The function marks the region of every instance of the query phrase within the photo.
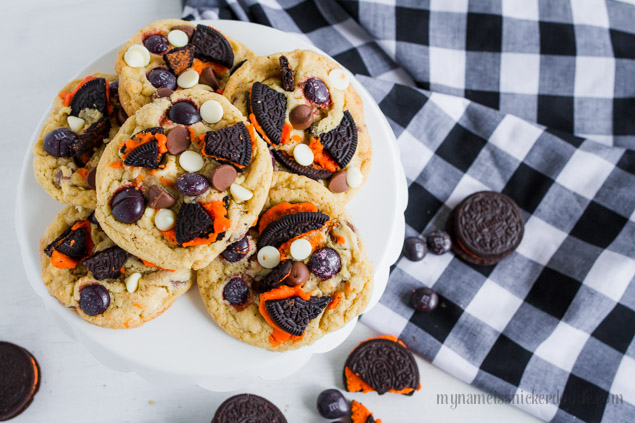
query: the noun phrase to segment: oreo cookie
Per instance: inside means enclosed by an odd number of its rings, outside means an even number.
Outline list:
[[[12,419],[21,413],[29,406],[39,389],[41,378],[41,372],[38,364],[34,357],[26,350],[14,344],[0,341],[0,421]]]
[[[97,149],[103,145],[103,139],[108,137],[111,126],[110,121],[107,116],[103,116],[101,119],[89,126],[83,134],[79,135],[76,141],[71,147],[71,153],[75,163],[79,166],[82,167],[90,160],[96,149]]]
[[[204,155],[211,157],[222,163],[231,164],[240,171],[245,169],[251,163],[252,149],[252,141],[248,130],[244,123],[240,122],[232,126],[213,131],[209,131],[205,134],[203,151]]]
[[[117,246],[114,246],[98,252],[94,254],[90,257],[82,260],[81,264],[87,268],[93,275],[96,280],[112,279],[117,278],[121,275],[122,271],[121,270],[128,256],[127,252]]]
[[[350,162],[354,155],[357,147],[358,137],[356,124],[349,111],[344,111],[342,119],[337,127],[326,133],[320,134],[320,142],[336,163],[343,169]]]
[[[280,299],[269,300],[265,302],[265,308],[271,319],[279,328],[288,333],[295,336],[302,336],[309,322],[319,316],[331,301],[331,297],[327,296],[318,297],[314,295],[307,301],[299,297],[292,297]]]
[[[95,109],[107,116],[108,96],[107,92],[109,88],[107,81],[103,78],[95,78],[84,83],[74,94],[70,102],[70,106],[71,110],[70,115],[74,116],[78,116],[82,109]]]
[[[279,408],[265,398],[252,394],[240,394],[229,398],[222,403],[217,410],[213,418],[211,423],[235,423],[239,422],[258,423],[287,423],[287,420],[282,413]]]
[[[361,343],[351,352],[346,361],[344,372],[344,385],[349,392],[366,392],[373,390],[382,395],[388,392],[412,395],[415,391],[420,389],[419,371],[413,354],[396,339],[374,338]]]
[[[280,145],[285,120],[287,100],[285,95],[259,82],[255,82],[251,87],[250,98],[250,108],[261,129],[268,140],[270,144]]]
[[[269,245],[277,248],[286,241],[311,231],[319,229],[330,219],[328,215],[320,212],[301,212],[284,216],[268,225],[262,232],[257,244],[258,249]]]
[[[196,56],[206,61],[217,63],[228,68],[232,67],[234,60],[234,53],[228,40],[218,31],[206,25],[198,24],[195,32],[190,42],[196,47]]]
[[[285,56],[281,55],[279,59],[281,74],[281,86],[285,91],[292,92],[294,88],[294,77],[293,72],[290,68],[288,60]]]
[[[292,172],[315,180],[324,179],[329,179],[334,173],[330,171],[320,167],[314,163],[308,166],[303,166],[299,164],[290,156],[285,152],[281,150],[272,150],[275,157],[279,162]]]
[[[291,271],[293,264],[293,260],[284,260],[279,263],[274,269],[260,280],[256,280],[253,286],[254,290],[259,293],[263,293],[279,287],[283,282],[289,275]]]
[[[154,140],[140,145],[129,153],[124,161],[124,164],[129,166],[142,167],[150,169],[158,169],[163,155],[159,150],[158,140]]]
[[[524,222],[521,211],[511,198],[503,194],[489,191],[474,193],[462,201],[452,212],[448,226],[448,231],[454,240],[452,248],[458,257],[471,264],[487,266],[496,264],[513,252],[521,242],[524,232]]]
[[[205,236],[212,232],[213,228],[213,220],[202,206],[196,202],[191,203],[183,203],[178,213],[175,229],[176,240],[178,244],[182,244],[194,240],[195,238]]]
[[[179,75],[192,66],[195,55],[195,47],[190,44],[185,46],[172,49],[167,52],[163,55],[163,59],[171,72],[178,76]]]

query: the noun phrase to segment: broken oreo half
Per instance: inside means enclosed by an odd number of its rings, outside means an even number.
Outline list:
[[[70,102],[71,111],[69,115],[78,116],[82,109],[94,109],[99,111],[105,116],[107,115],[108,95],[107,93],[109,88],[105,78],[96,78],[86,82],[76,91]]]
[[[285,95],[259,82],[255,82],[251,87],[250,98],[250,108],[254,116],[269,142],[276,145],[280,144],[285,120],[287,100]]]
[[[205,236],[212,232],[213,228],[213,220],[202,206],[196,202],[191,203],[183,203],[178,213],[175,229],[176,240],[178,244],[182,244],[194,240],[195,238]]]
[[[217,63],[228,68],[232,67],[234,60],[234,53],[228,40],[218,31],[206,25],[198,24],[191,41],[196,48],[196,56],[204,60]]]
[[[320,167],[314,163],[308,166],[303,166],[299,164],[290,156],[285,152],[281,150],[272,150],[276,159],[292,172],[315,180],[324,179],[328,179],[334,174],[330,171]]]
[[[89,126],[87,130],[77,138],[76,142],[71,147],[71,153],[75,163],[80,167],[82,167],[90,160],[96,149],[103,145],[103,139],[108,137],[111,126],[110,121],[107,116],[103,116],[98,121]]]
[[[92,273],[96,280],[112,279],[117,278],[121,275],[122,271],[121,270],[128,256],[127,252],[117,246],[114,246],[98,252],[80,262]]]
[[[265,246],[273,246],[277,248],[285,242],[300,235],[319,229],[329,220],[329,216],[320,212],[302,212],[288,215],[287,215],[269,224],[262,232],[258,242],[259,249]]]
[[[169,70],[176,75],[179,75],[192,66],[195,54],[195,47],[190,44],[185,46],[172,49],[167,52],[162,56]]]
[[[291,271],[293,264],[293,260],[284,260],[277,265],[272,271],[261,279],[256,281],[253,286],[254,290],[259,293],[263,293],[279,287],[283,282],[289,275]]]
[[[333,159],[341,169],[345,168],[354,156],[357,146],[358,139],[357,134],[357,128],[350,112],[346,110],[343,115],[343,117],[337,127],[326,133],[320,134],[320,142]]]
[[[231,164],[240,171],[245,169],[251,163],[252,149],[252,141],[248,130],[244,123],[240,122],[232,126],[213,131],[208,131],[205,135],[203,152],[205,156],[211,157],[222,163]]]
[[[295,296],[290,298],[270,300],[265,302],[265,307],[271,319],[279,328],[288,333],[295,336],[302,336],[309,322],[319,316],[331,301],[331,297],[327,296],[320,297],[314,296],[307,301],[299,297]]]

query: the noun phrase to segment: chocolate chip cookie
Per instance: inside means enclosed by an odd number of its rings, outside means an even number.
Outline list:
[[[274,172],[272,187],[263,211],[251,229],[224,251],[222,255],[197,274],[199,290],[208,311],[219,326],[235,338],[259,347],[277,351],[284,351],[310,345],[325,334],[337,330],[356,317],[365,309],[371,296],[373,271],[360,237],[351,223],[351,218],[342,205],[326,188],[317,182],[285,172]]]
[[[365,182],[371,163],[371,144],[367,128],[364,122],[362,102],[342,68],[330,59],[308,50],[296,50],[247,60],[229,79],[224,94],[254,125],[258,133],[268,144],[276,161],[277,170],[283,170],[318,181],[346,202],[350,200]]]

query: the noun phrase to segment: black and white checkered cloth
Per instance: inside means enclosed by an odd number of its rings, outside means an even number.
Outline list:
[[[525,236],[517,251],[496,266],[479,267],[466,264],[450,254],[426,257],[421,263],[400,259],[393,269],[387,289],[379,304],[361,320],[385,333],[398,334],[407,345],[439,367],[469,383],[496,394],[548,422],[635,422],[635,150],[635,21],[635,7],[613,1],[569,0],[373,0],[342,1],[328,0],[188,0],[183,15],[192,18],[236,18],[266,24],[310,40],[355,73],[386,114],[397,137],[409,186],[409,203],[406,213],[408,235],[426,234],[444,225],[452,208],[473,191],[490,190],[506,193],[521,207],[526,223]],[[415,313],[407,303],[412,289],[431,285],[441,296],[441,304],[432,314]]]

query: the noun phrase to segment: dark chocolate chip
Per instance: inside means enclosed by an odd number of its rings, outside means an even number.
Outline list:
[[[356,151],[358,139],[357,136],[357,127],[349,111],[344,111],[343,117],[337,127],[326,133],[320,134],[320,142],[333,159],[342,169],[346,167],[353,157]]]
[[[316,180],[330,178],[333,174],[333,172],[323,168],[314,163],[308,166],[303,166],[299,164],[290,156],[282,150],[272,150],[275,157],[284,166],[293,173],[307,177]]]
[[[251,163],[252,147],[252,142],[249,132],[244,123],[240,122],[229,127],[223,128],[213,131],[208,131],[205,135],[203,152],[205,156],[211,157],[222,163],[231,164],[239,170],[245,169]]]
[[[117,80],[109,83],[109,93],[111,101],[113,100],[118,101],[119,101],[119,92],[118,94],[119,86],[119,81]]]
[[[235,423],[239,422],[252,423],[288,423],[282,412],[272,403],[263,397],[251,394],[240,394],[232,397],[223,402],[217,410],[213,418],[212,423]]]
[[[169,70],[174,74],[178,76],[193,65],[195,48],[192,44],[185,45],[187,46],[171,49],[162,56]]]
[[[212,68],[213,67],[207,67],[201,72],[199,80],[199,84],[209,85],[215,92],[220,86],[220,84]]]
[[[169,208],[175,204],[175,199],[164,189],[157,185],[152,185],[148,191],[148,206],[155,209]]]
[[[196,202],[191,203],[183,203],[178,213],[175,228],[177,244],[182,244],[191,241],[196,238],[205,236],[212,232],[213,228],[213,220],[202,206]]]
[[[221,165],[213,171],[210,177],[212,184],[215,189],[219,191],[224,191],[230,188],[230,187],[235,180],[237,176],[236,170],[233,166],[229,165]]]
[[[318,297],[314,295],[307,301],[299,297],[290,297],[285,299],[269,300],[265,302],[265,308],[273,322],[282,330],[294,336],[302,336],[309,322],[319,316],[331,301],[331,297],[327,296]]]
[[[329,181],[328,186],[329,190],[334,193],[339,193],[346,192],[349,188],[347,181],[347,173],[345,170],[341,170],[333,174]]]
[[[159,98],[164,98],[169,97],[173,94],[174,90],[167,88],[161,87],[163,88],[159,88],[152,94],[152,99],[155,100]]]
[[[234,60],[234,53],[230,44],[226,38],[218,31],[206,25],[198,24],[191,41],[196,48],[196,56],[206,61],[217,63],[228,68],[232,67]]]
[[[93,166],[88,172],[86,177],[86,181],[88,185],[92,190],[96,189],[96,179],[95,181],[96,176],[96,172],[97,168]]]
[[[237,276],[230,279],[225,285],[223,289],[223,299],[229,302],[231,305],[238,306],[245,304],[249,300],[250,290],[248,285],[243,278]]]
[[[410,301],[412,307],[416,310],[422,312],[431,312],[437,307],[439,299],[438,294],[433,290],[427,287],[423,287],[413,291]]]
[[[292,92],[294,88],[294,75],[292,70],[290,69],[288,60],[285,56],[281,55],[279,58],[279,62],[281,71],[281,86],[285,91]]]
[[[119,108],[117,109],[116,118],[119,125],[123,125],[127,119],[129,117],[128,116],[123,108]]]
[[[337,251],[329,247],[324,247],[315,251],[309,260],[308,267],[312,273],[322,280],[326,280],[336,275],[341,269],[341,259]]]
[[[48,154],[55,157],[70,157],[72,153],[71,148],[74,143],[78,140],[78,136],[71,130],[67,128],[57,128],[47,133],[43,142],[43,147]]]
[[[283,284],[285,279],[289,276],[293,265],[292,260],[283,260],[269,273],[262,278],[254,282],[253,287],[256,292],[261,293],[267,292],[278,287]]]
[[[110,302],[110,295],[107,289],[103,286],[99,284],[91,284],[83,287],[80,291],[80,295],[79,304],[81,309],[86,315],[93,316],[101,314],[105,312],[109,306]]]
[[[121,270],[128,256],[127,252],[117,246],[114,246],[98,252],[90,257],[82,260],[81,264],[87,268],[93,275],[95,279],[99,280],[119,278],[122,272]]]
[[[402,252],[405,257],[409,260],[414,261],[418,261],[422,260],[425,256],[427,252],[426,241],[419,237],[409,237],[405,239]]]
[[[80,111],[88,108],[97,110],[103,114],[101,115],[107,115],[108,95],[108,82],[103,78],[96,78],[86,82],[76,91],[71,100],[70,103],[71,110],[70,115],[75,116],[79,116]]]
[[[285,120],[287,100],[285,95],[259,82],[255,82],[252,86],[250,96],[250,107],[259,125],[271,144],[280,145]]]
[[[428,249],[432,254],[440,255],[449,252],[452,246],[451,238],[447,232],[441,230],[437,230],[430,233],[427,237],[427,243]]]
[[[223,258],[229,262],[237,262],[243,259],[248,253],[250,249],[249,242],[249,238],[246,234],[243,238],[231,244],[221,253]]]
[[[302,262],[297,261],[293,263],[290,273],[284,282],[286,285],[293,286],[298,286],[304,284],[308,280],[310,273],[308,267]]]
[[[293,214],[287,215],[269,224],[262,232],[258,242],[259,249],[265,246],[273,246],[277,248],[285,242],[291,239],[314,230],[322,228],[329,219],[329,216],[320,212],[302,212]]]

